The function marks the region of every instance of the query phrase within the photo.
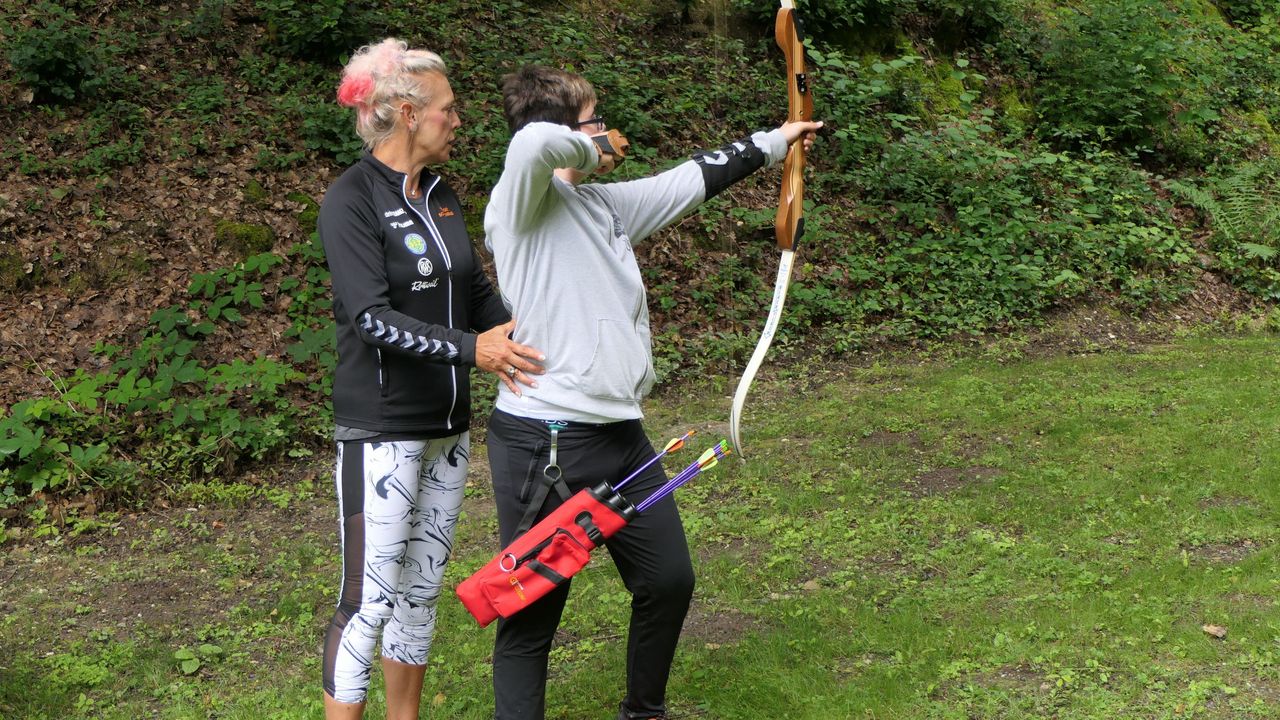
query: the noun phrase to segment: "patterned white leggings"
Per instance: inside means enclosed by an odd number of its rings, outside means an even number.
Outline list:
[[[323,689],[339,702],[359,703],[365,700],[379,633],[382,637],[381,657],[410,665],[426,665],[436,620],[436,607],[462,501],[469,456],[469,433],[426,441],[368,442],[338,442],[336,476],[343,559],[343,582],[338,605],[325,639]]]

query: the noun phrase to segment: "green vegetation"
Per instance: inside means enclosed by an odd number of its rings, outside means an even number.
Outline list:
[[[222,247],[232,251],[239,256],[246,257],[269,252],[274,244],[275,238],[272,230],[269,226],[229,221],[218,222],[215,238],[216,242]]]
[[[1225,176],[1211,175],[1199,184],[1188,182],[1170,182],[1170,189],[1209,218],[1214,230],[1212,247],[1224,269],[1238,285],[1259,296],[1272,300],[1280,299],[1280,272],[1274,262],[1280,252],[1280,189],[1277,184],[1276,160],[1263,164],[1249,162],[1230,168]]]
[[[15,252],[4,250],[0,252],[0,289],[10,292],[30,288],[31,282],[30,273],[23,266],[22,258]]]
[[[747,419],[749,464],[726,463],[680,494],[700,584],[670,689],[674,715],[713,718],[1263,718],[1280,716],[1280,634],[1276,622],[1280,396],[1274,338],[1280,323],[1280,15],[1264,0],[809,0],[804,5],[817,110],[829,127],[810,157],[808,231],[770,366],[782,374],[754,390]],[[786,104],[768,0],[639,0],[590,6],[544,2],[217,0],[155,3],[0,2],[5,185],[0,191],[0,297],[32,302],[59,288],[78,303],[140,287],[160,298],[61,373],[22,353],[41,384],[0,413],[0,718],[319,718],[317,642],[337,588],[328,461],[307,461],[329,434],[333,332],[313,179],[360,156],[349,113],[332,101],[341,62],[356,45],[393,33],[445,55],[465,122],[453,160],[441,170],[460,191],[475,232],[508,139],[497,90],[499,76],[529,61],[579,70],[601,90],[600,111],[634,142],[620,178],[636,178],[780,120]],[[752,348],[771,292],[776,171],[759,173],[637,249],[650,291],[657,363],[668,391],[647,409],[658,443],[693,425],[714,436],[730,382]],[[626,594],[605,561],[579,575],[553,662],[553,718],[608,718],[620,692]],[[1086,302],[1104,312],[1142,313],[1196,302],[1205,286],[1252,310],[1257,336],[1195,338],[1132,354],[1035,352],[1028,338],[1050,314]],[[429,673],[426,718],[487,718],[490,636],[447,600]],[[451,583],[489,558],[497,536],[482,462],[476,465]],[[883,354],[873,366],[830,375],[830,362],[909,342],[944,357]],[[39,247],[55,211],[77,232],[101,231],[106,241]],[[186,237],[170,223],[175,214],[209,217],[207,237]],[[210,211],[218,195],[237,195],[257,217]],[[172,204],[131,218],[116,213],[135,196]],[[275,235],[264,213],[297,217],[300,237]],[[180,267],[173,293],[159,287],[157,263]],[[979,343],[972,355],[946,357],[956,338]],[[194,184],[209,208],[181,195]],[[370,716],[383,712],[376,679]],[[265,467],[290,479],[263,483]]]
[[[806,4],[816,107],[830,128],[811,156],[808,233],[775,350],[779,358],[852,352],[882,343],[976,336],[1033,328],[1048,312],[1086,300],[1138,313],[1185,302],[1208,271],[1231,283],[1248,304],[1280,297],[1280,237],[1276,236],[1277,130],[1280,125],[1280,20],[1266,3],[1148,0],[1055,3],[1038,0],[813,0]],[[498,176],[507,134],[499,109],[498,78],[521,63],[543,62],[580,70],[601,90],[600,111],[632,139],[634,154],[619,176],[637,177],[780,120],[784,105],[780,58],[771,38],[772,3],[629,2],[584,12],[563,5],[503,0],[484,9],[455,0],[421,4],[207,0],[171,6],[46,0],[36,5],[0,4],[7,58],[0,79],[22,102],[11,111],[15,141],[0,151],[32,193],[7,213],[32,214],[93,194],[82,216],[112,233],[111,205],[139,188],[139,176],[167,188],[175,175],[213,190],[232,158],[252,166],[253,185],[233,183],[256,212],[272,211],[264,188],[313,228],[316,205],[298,178],[350,163],[360,152],[349,114],[332,100],[341,60],[354,46],[392,32],[445,54],[464,115],[461,143],[443,172],[465,197],[469,227],[478,229],[485,191]],[[333,353],[323,258],[313,238],[275,253],[267,224],[219,213],[208,236],[161,247],[169,255],[200,247],[229,258],[214,268],[187,257],[187,296],[146,310],[151,322],[78,358],[76,373],[46,373],[48,384],[0,414],[0,508],[35,513],[49,496],[91,492],[127,505],[193,480],[230,479],[247,467],[311,452],[329,420],[324,402]],[[638,248],[649,285],[659,370],[668,384],[740,368],[751,350],[768,300],[776,255],[770,237],[777,174],[766,171],[710,202],[698,215]],[[150,272],[153,257],[130,248],[105,265],[44,248],[41,254],[0,246],[0,292],[124,288]],[[225,342],[243,333],[254,350]]]
[[[304,444],[316,435],[303,431],[323,424],[323,403],[297,408],[293,399],[328,394],[326,382],[308,382],[303,370],[322,362],[325,377],[332,368],[332,332],[317,337],[315,317],[306,313],[307,306],[323,308],[317,272],[307,281],[280,277],[281,258],[269,253],[251,256],[233,269],[192,276],[187,303],[156,310],[138,346],[101,345],[94,352],[110,362],[107,369],[57,380],[58,395],[22,400],[0,419],[0,452],[7,458],[0,485],[0,505],[16,505],[28,494],[51,492],[71,494],[96,486],[122,500],[146,496],[158,481],[169,487],[199,477],[230,473],[243,463],[288,454],[309,454]],[[289,348],[292,363],[266,358],[220,362],[201,353],[202,341],[217,333],[232,333],[247,324],[245,313],[264,309],[265,280],[278,284],[278,292],[293,292],[303,299],[285,336],[302,340]],[[320,269],[319,251],[307,247],[292,256],[298,266]]]
[[[41,2],[32,7],[37,24],[23,28],[16,33],[8,52],[8,60],[20,80],[30,88],[36,100],[43,104],[74,100],[93,91],[98,80],[99,62],[92,44],[89,29],[78,22],[74,14],[59,4],[52,2]]]
[[[1245,720],[1280,714],[1280,629],[1276,627],[1280,457],[1277,360],[1271,335],[1183,339],[1152,350],[1030,357],[1043,347],[996,342],[964,358],[886,356],[869,366],[836,374],[799,366],[757,389],[746,420],[749,463],[725,462],[678,493],[700,580],[669,688],[673,717],[808,719],[877,717],[917,720],[1140,717]],[[0,715],[26,718],[319,718],[318,639],[328,618],[339,574],[326,468],[270,491],[241,484],[189,485],[173,510],[134,518],[107,516],[90,543],[41,524],[52,540],[11,556],[1,592],[0,643],[5,646]],[[578,576],[552,660],[551,718],[610,719],[621,691],[628,595],[603,555]],[[483,719],[491,713],[488,664],[493,629],[479,630],[453,597],[443,603],[422,717]],[[487,477],[479,466],[468,490],[450,585],[481,565],[497,548]],[[658,444],[720,411],[725,377],[716,377],[704,391],[649,404],[649,426]],[[369,712],[384,711],[377,672]]]

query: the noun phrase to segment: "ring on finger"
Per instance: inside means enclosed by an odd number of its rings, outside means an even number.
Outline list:
[[[517,369],[513,366],[508,366],[505,372],[509,377],[514,377],[517,371]]]

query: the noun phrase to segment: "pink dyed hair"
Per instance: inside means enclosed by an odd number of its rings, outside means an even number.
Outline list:
[[[337,100],[342,105],[356,109],[356,130],[370,151],[391,136],[394,130],[398,101],[407,100],[418,106],[431,100],[423,94],[417,75],[429,72],[445,75],[447,68],[440,56],[430,51],[409,48],[405,42],[395,38],[387,38],[379,42],[359,48],[346,65],[337,92]]]

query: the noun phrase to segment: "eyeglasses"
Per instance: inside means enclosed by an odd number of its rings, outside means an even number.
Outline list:
[[[577,121],[569,126],[575,129],[578,129],[584,126],[591,125],[597,125],[601,127],[606,127],[606,122],[604,116],[594,116],[585,120]]]

